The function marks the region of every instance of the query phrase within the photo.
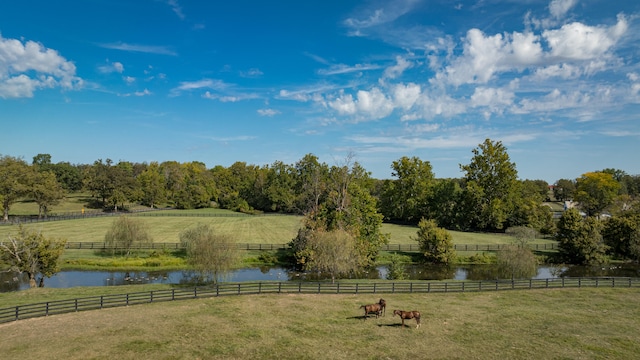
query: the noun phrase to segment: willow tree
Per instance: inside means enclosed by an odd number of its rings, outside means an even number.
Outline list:
[[[179,236],[181,244],[186,250],[188,262],[198,273],[203,281],[212,280],[216,283],[222,275],[233,268],[239,260],[239,251],[236,243],[230,235],[218,234],[206,224],[199,224],[182,231]]]
[[[112,254],[120,253],[128,256],[133,248],[134,244],[145,244],[152,243],[153,239],[149,234],[144,224],[140,220],[121,215],[115,219],[105,235],[105,244],[106,248],[111,250]]]

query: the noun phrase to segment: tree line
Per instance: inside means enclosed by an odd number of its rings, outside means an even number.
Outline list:
[[[589,263],[610,255],[636,259],[640,257],[640,225],[637,202],[640,194],[640,176],[613,169],[588,172],[575,179],[560,179],[550,187],[546,181],[519,179],[515,163],[510,160],[506,147],[499,141],[487,139],[472,150],[469,164],[459,164],[464,176],[460,178],[436,178],[429,162],[416,157],[402,157],[390,164],[392,179],[376,179],[348,154],[341,164],[328,165],[310,153],[291,165],[280,161],[261,166],[237,162],[228,167],[218,166],[209,169],[201,162],[132,163],[127,161],[97,160],[92,164],[73,165],[67,162],[52,163],[50,154],[38,154],[30,164],[18,157],[0,156],[0,199],[4,221],[8,221],[10,206],[21,199],[31,199],[39,205],[39,216],[45,216],[68,192],[85,191],[91,193],[97,207],[118,210],[133,202],[152,207],[168,206],[183,209],[218,207],[247,213],[272,212],[305,215],[304,225],[292,243],[298,263],[329,268],[329,265],[319,265],[320,254],[333,251],[322,246],[332,241],[346,253],[354,253],[339,263],[348,266],[362,266],[373,262],[380,246],[389,240],[380,230],[383,221],[426,226],[425,234],[436,234],[436,243],[447,244],[446,235],[437,229],[502,232],[512,228],[527,228],[558,239],[566,262]],[[546,202],[552,198],[562,201],[573,200],[578,207],[565,212],[558,222]],[[430,257],[450,259],[451,255],[443,251]],[[334,273],[345,272],[340,268],[333,268]]]

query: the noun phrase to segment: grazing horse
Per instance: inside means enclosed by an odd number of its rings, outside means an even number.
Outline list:
[[[400,317],[402,321],[402,327],[404,328],[405,319],[415,319],[417,324],[415,328],[419,328],[421,324],[420,321],[421,315],[419,311],[410,311],[394,310],[394,316],[396,315],[400,316]]]
[[[375,304],[363,305],[359,308],[364,308],[364,315],[365,321],[367,318],[369,313],[375,313],[377,319],[381,314],[382,316],[383,310],[386,314],[386,302],[384,299],[380,299],[378,303]]]

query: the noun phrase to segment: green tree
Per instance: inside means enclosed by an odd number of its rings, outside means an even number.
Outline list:
[[[276,161],[271,166],[268,173],[267,184],[267,194],[270,204],[270,209],[268,210],[279,212],[292,213],[296,211],[296,195],[295,191],[296,185],[295,168],[280,161]]]
[[[315,236],[315,232],[332,232],[336,230],[343,230],[355,236],[359,265],[364,267],[373,264],[382,245],[388,242],[388,235],[381,232],[382,222],[382,216],[378,211],[376,199],[371,195],[369,190],[372,186],[373,182],[369,174],[357,163],[350,164],[349,156],[345,165],[339,166],[332,166],[326,178],[312,175],[322,173],[323,166],[314,167],[318,172],[311,171],[307,173],[311,182],[320,181],[313,184],[305,197],[310,210],[305,215],[303,225],[296,238],[292,240],[291,245],[298,264],[304,265],[307,261],[312,261],[305,250],[309,245],[307,240]],[[315,193],[321,189],[324,193]]]
[[[72,165],[67,162],[58,162],[58,163],[51,165],[51,170],[56,174],[56,178],[66,192],[80,191],[82,189],[83,185],[82,171],[79,166]]]
[[[449,229],[459,229],[463,228],[460,222],[462,215],[461,207],[463,190],[462,192],[461,179],[436,179],[434,183],[429,201],[429,216],[436,221],[439,226]]]
[[[514,237],[516,245],[522,247],[527,247],[530,242],[534,240],[538,236],[538,232],[535,228],[524,226],[515,226],[507,229],[505,231],[506,234]]]
[[[360,265],[358,259],[359,255],[356,246],[356,240],[354,236],[348,232],[342,229],[338,229],[327,231],[317,229],[307,240],[307,245],[305,249],[306,255],[309,260],[305,264],[305,269],[314,272],[327,273],[331,275],[332,282],[335,282],[335,278],[341,275],[345,275],[358,269]]]
[[[297,212],[301,214],[312,213],[318,213],[320,205],[326,200],[327,193],[327,189],[329,182],[329,167],[324,163],[320,163],[316,155],[311,154],[307,154],[295,164],[295,180],[296,206]]]
[[[514,208],[514,199],[517,194],[518,184],[517,173],[515,163],[511,162],[505,146],[500,142],[495,142],[488,139],[472,151],[474,155],[469,164],[459,166],[465,173],[466,186],[464,191],[468,193],[466,197],[466,209],[469,222],[473,227],[484,230],[502,229]]]
[[[562,260],[568,263],[577,264],[597,264],[606,262],[606,252],[608,247],[604,242],[601,232],[602,225],[599,220],[593,217],[583,218],[577,209],[573,208],[564,212],[558,222],[556,238],[558,242],[559,254]]]
[[[620,189],[620,185],[610,173],[600,172],[589,172],[582,175],[576,182],[576,187],[575,200],[579,203],[579,207],[590,216],[596,215],[602,212],[607,206],[611,205],[617,196]]]
[[[182,245],[186,250],[188,262],[199,274],[202,281],[207,281],[211,280],[217,283],[222,275],[230,270],[236,265],[239,260],[239,252],[235,241],[230,236],[226,235],[216,234],[212,228],[205,224],[199,224],[186,229],[180,233],[180,241]]]
[[[33,169],[23,160],[19,158],[8,156],[0,156],[0,198],[3,211],[3,221],[8,222],[9,211],[12,204],[22,197],[27,195],[30,190],[30,186],[33,180]]]
[[[181,186],[174,195],[174,200],[176,207],[182,209],[205,208],[210,206],[212,199],[216,198],[218,189],[215,183],[214,178],[211,173],[206,168],[205,164],[200,162],[189,162],[181,165],[181,173],[183,177],[181,181]]]
[[[112,254],[122,254],[129,257],[132,247],[136,244],[149,244],[153,242],[152,238],[144,225],[140,220],[131,218],[125,215],[121,215],[115,219],[105,235],[105,246],[111,250]]]
[[[140,199],[143,204],[153,208],[166,201],[165,180],[161,172],[160,165],[156,162],[151,162],[147,168],[141,172],[139,176],[137,176],[136,180],[140,189],[141,193]]]
[[[416,157],[409,158],[405,156],[393,162],[391,166],[393,171],[391,175],[397,179],[385,183],[385,187],[382,196],[382,205],[385,215],[390,219],[413,223],[417,223],[422,216],[427,212],[428,201],[433,184],[434,178],[431,164],[427,161],[423,161]]]
[[[105,162],[100,159],[95,161],[93,165],[85,169],[84,180],[86,189],[90,191],[93,196],[99,199],[103,207],[106,207],[108,203],[113,198],[117,188],[117,184],[115,180],[115,174],[113,170],[114,166],[112,160],[107,158]]]
[[[496,258],[500,274],[505,278],[515,279],[530,278],[536,275],[537,271],[537,261],[535,256],[529,247],[517,245],[509,245],[497,253]]]
[[[605,221],[603,232],[602,232],[605,244],[608,246],[612,254],[621,258],[631,259],[636,261],[640,261],[640,211],[628,211],[619,216],[615,216]]]
[[[34,182],[31,188],[31,195],[39,207],[38,216],[40,219],[42,216],[46,217],[51,206],[56,205],[64,198],[65,194],[64,190],[57,180],[57,179],[54,173],[49,171],[36,172]]]
[[[427,261],[440,264],[452,264],[456,259],[456,254],[451,234],[445,229],[439,228],[433,219],[428,220],[423,218],[419,221],[417,235],[414,239],[418,242],[422,253]]]
[[[9,265],[9,270],[20,273],[25,273],[28,275],[31,287],[36,287],[36,277],[39,273],[42,277],[39,285],[43,286],[45,277],[49,278],[59,271],[59,266],[58,261],[64,251],[66,240],[49,238],[38,232],[30,231],[20,225],[17,235],[10,235],[7,242],[0,242],[0,251],[4,262]]]
[[[556,181],[553,191],[554,196],[557,201],[564,201],[573,200],[576,188],[575,180],[565,179],[560,179]]]
[[[405,264],[410,262],[410,258],[408,256],[404,256],[397,253],[392,253],[389,258],[388,271],[386,277],[389,280],[402,280],[407,278],[407,274],[405,268]]]

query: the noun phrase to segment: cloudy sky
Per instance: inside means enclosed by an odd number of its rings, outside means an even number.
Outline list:
[[[211,167],[241,162],[265,166],[279,160],[291,164],[311,152],[330,165],[342,164],[350,152],[375,178],[391,178],[391,162],[407,155],[431,162],[436,177],[461,177],[460,164],[469,164],[474,149],[487,138],[504,143],[521,179],[541,179],[552,182],[561,178],[578,178],[583,172],[614,168],[640,175],[640,0],[486,0],[272,1],[250,0],[218,1],[170,0],[21,0],[0,3],[0,153],[30,160],[38,153],[52,154],[52,161],[85,164],[106,158],[136,162],[200,161]]]

